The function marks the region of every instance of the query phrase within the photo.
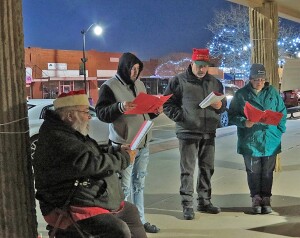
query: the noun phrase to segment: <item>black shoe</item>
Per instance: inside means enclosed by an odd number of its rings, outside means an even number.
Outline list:
[[[261,205],[262,199],[260,196],[261,195],[255,195],[252,199],[252,213],[255,214],[260,214],[262,213],[262,209]]]
[[[267,214],[272,213],[272,210],[270,202],[270,197],[263,197],[261,201],[261,207],[262,205],[261,212],[263,214]]]
[[[211,203],[207,205],[203,205],[199,204],[197,208],[198,211],[212,214],[217,214],[221,212],[221,209],[219,207],[215,206],[214,207]]]
[[[148,222],[144,224],[144,228],[147,233],[157,233],[161,230],[155,225],[152,225]]]
[[[252,206],[252,214],[261,214],[262,212],[262,207],[260,206]]]
[[[267,214],[272,213],[272,209],[271,206],[263,206],[261,210],[262,215],[263,214]]]
[[[193,208],[184,208],[183,211],[183,215],[185,220],[190,220],[194,219],[194,215],[195,216]]]

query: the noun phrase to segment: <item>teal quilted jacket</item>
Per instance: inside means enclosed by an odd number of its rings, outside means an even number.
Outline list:
[[[237,126],[238,143],[237,144],[237,153],[244,155],[249,155],[255,157],[261,157],[275,155],[281,152],[281,138],[286,129],[286,116],[287,112],[284,103],[277,90],[273,87],[269,85],[264,87],[257,95],[249,82],[247,85],[237,91],[231,102],[229,109],[229,124]],[[246,117],[244,113],[244,108],[246,101],[255,107],[263,111],[270,110],[283,113],[283,116],[280,122],[277,126],[273,125],[269,125],[261,123],[257,123],[250,128],[245,127]]]

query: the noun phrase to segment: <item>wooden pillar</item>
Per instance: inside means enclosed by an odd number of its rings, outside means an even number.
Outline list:
[[[252,63],[259,63],[264,64],[267,74],[268,80],[275,88],[279,88],[278,61],[278,48],[277,44],[278,34],[278,16],[277,3],[273,0],[264,0],[261,7],[249,8],[250,35],[251,42],[252,46],[252,52],[251,59]]]
[[[1,0],[0,4],[0,101],[1,105],[0,110],[0,238],[19,238],[23,237],[30,238],[37,238],[37,226],[35,209],[34,188],[30,154],[27,111],[26,101],[25,84],[24,47],[22,9],[22,0]]]

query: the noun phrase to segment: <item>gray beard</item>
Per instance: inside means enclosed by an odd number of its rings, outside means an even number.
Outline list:
[[[75,122],[72,126],[72,128],[73,128],[82,134],[82,135],[87,136],[89,131],[89,122],[84,123],[79,121]]]

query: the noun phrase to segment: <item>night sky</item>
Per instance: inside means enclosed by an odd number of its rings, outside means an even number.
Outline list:
[[[203,48],[212,37],[211,33],[206,28],[208,23],[210,23],[215,11],[219,9],[228,9],[231,3],[224,0],[23,0],[23,13],[24,27],[25,47],[38,47],[50,49],[81,50],[83,42],[81,32],[82,28],[86,30],[92,23],[100,23],[104,30],[102,36],[95,36],[91,30],[86,33],[86,50],[95,49],[93,50],[108,52],[135,52],[140,59],[144,60],[155,59],[176,52],[184,52],[191,53],[192,48]]]

